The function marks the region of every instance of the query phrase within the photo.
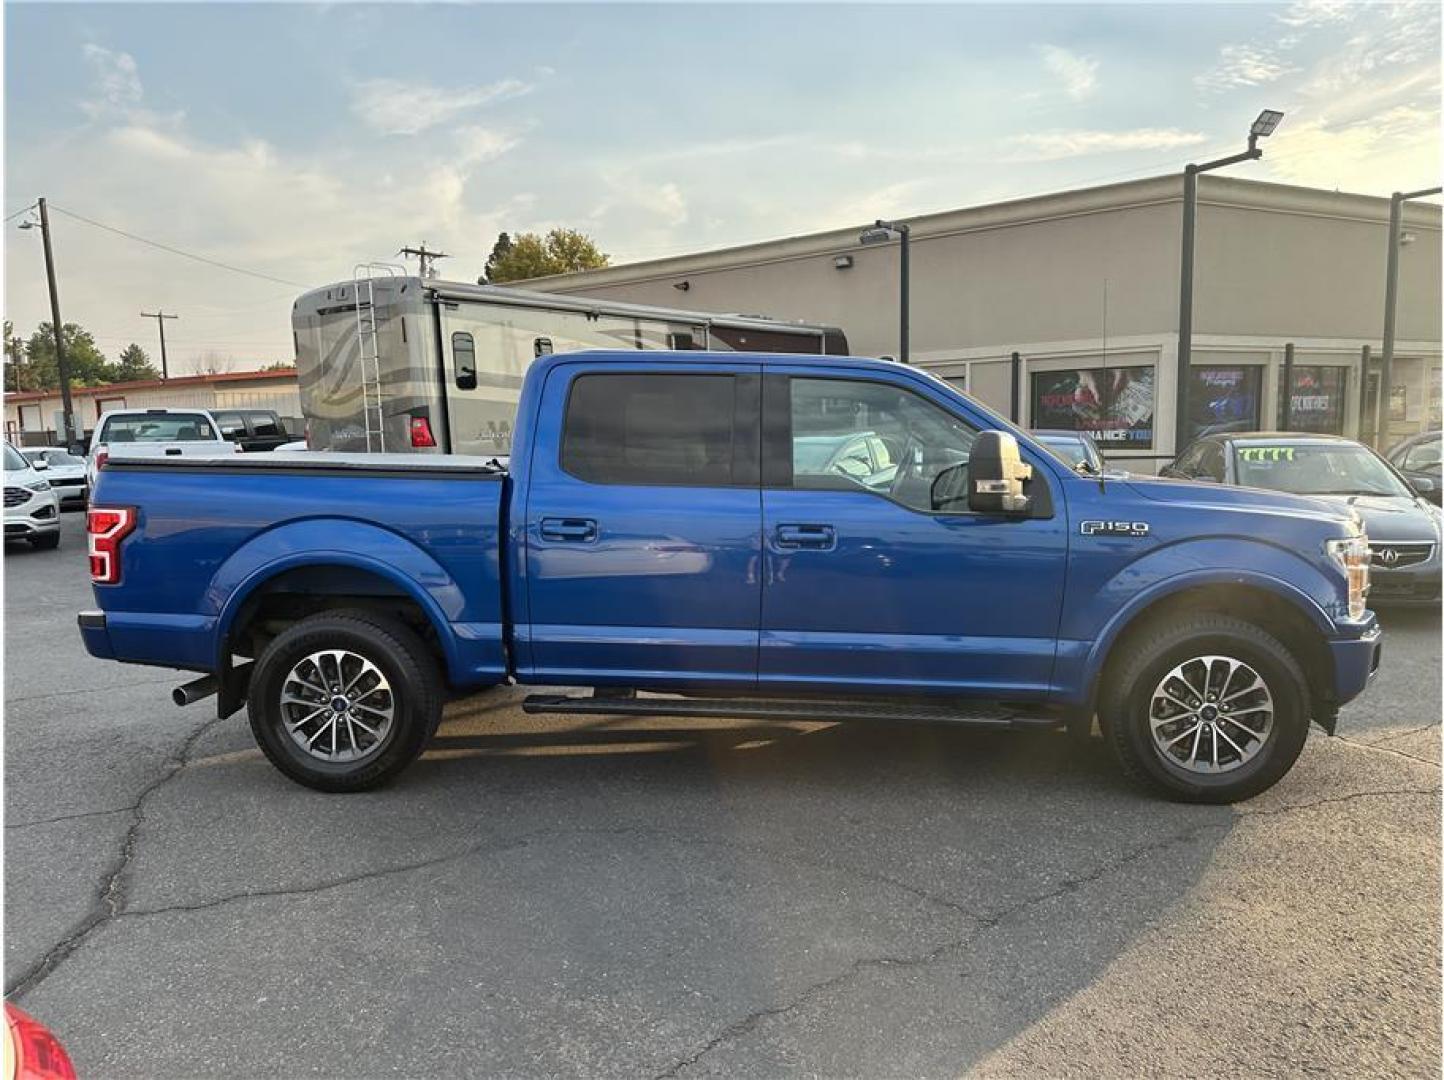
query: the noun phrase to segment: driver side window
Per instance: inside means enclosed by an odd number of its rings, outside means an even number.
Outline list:
[[[921,512],[932,512],[932,486],[940,471],[966,463],[977,430],[917,394],[885,383],[846,379],[795,377],[789,380],[792,453],[792,485],[795,489],[865,491],[885,496]]]

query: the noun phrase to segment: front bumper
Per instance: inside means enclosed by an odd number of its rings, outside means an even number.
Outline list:
[[[1376,567],[1371,568],[1368,602],[1371,607],[1415,606],[1438,605],[1441,600],[1441,569],[1437,558],[1433,563],[1414,568],[1387,570]]]
[[[15,506],[7,506],[4,510],[4,534],[7,539],[24,539],[56,532],[61,526],[58,512],[59,502],[52,490],[33,494],[25,501]]]
[[[1358,696],[1367,686],[1377,672],[1382,654],[1382,628],[1371,613],[1364,629],[1357,637],[1331,640],[1329,644],[1334,664],[1334,687],[1336,703],[1340,706]]]

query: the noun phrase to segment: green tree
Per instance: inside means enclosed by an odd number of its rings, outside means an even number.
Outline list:
[[[65,323],[62,328],[68,367],[72,385],[88,386],[101,385],[111,382],[111,366],[96,344],[92,335],[77,323]],[[25,352],[28,369],[26,376],[27,388],[52,389],[59,386],[59,374],[51,322],[41,323],[25,344]]]
[[[479,284],[489,284],[495,280],[496,266],[505,259],[512,248],[512,240],[507,232],[503,232],[499,235],[485,264],[484,271],[479,280]]]
[[[15,392],[29,388],[25,378],[27,363],[24,350],[24,343],[13,334],[13,324],[7,319],[3,323],[3,349],[4,377],[3,386],[6,391]]]
[[[121,353],[117,362],[110,366],[111,381],[121,382],[160,379],[160,373],[151,362],[145,350],[136,343],[131,343]]]
[[[513,238],[507,237],[508,243],[499,258],[495,249],[487,264],[487,280],[492,284],[604,267],[609,265],[609,259],[587,235],[575,230],[559,228],[550,231],[543,237],[534,233],[522,233]],[[501,249],[501,237],[496,247]]]

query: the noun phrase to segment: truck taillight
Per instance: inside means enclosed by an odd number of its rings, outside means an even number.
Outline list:
[[[109,457],[108,451],[104,449],[98,449],[95,453],[94,457],[96,470],[98,470],[104,467]]]
[[[429,421],[427,417],[413,416],[410,421],[410,443],[413,448],[432,448],[437,445],[429,425]]]
[[[136,521],[136,510],[130,507],[92,507],[87,512],[87,527],[90,573],[93,584],[117,584],[120,576],[119,545],[134,528]]]

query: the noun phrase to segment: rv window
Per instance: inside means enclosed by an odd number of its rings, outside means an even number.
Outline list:
[[[457,332],[452,335],[452,345],[455,383],[458,389],[471,390],[476,388],[477,382],[474,341],[471,333]]]

